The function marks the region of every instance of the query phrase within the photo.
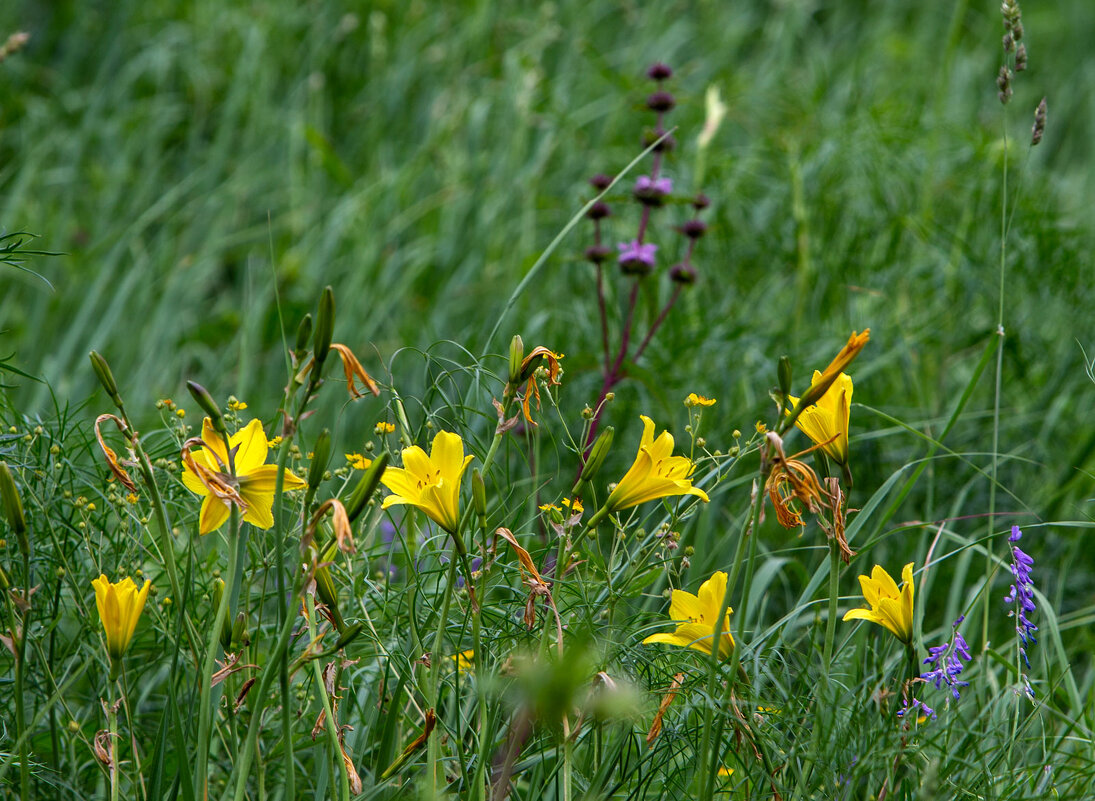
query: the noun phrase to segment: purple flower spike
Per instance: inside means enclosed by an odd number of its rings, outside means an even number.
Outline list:
[[[1030,621],[1028,615],[1037,609],[1034,599],[1034,586],[1031,573],[1034,562],[1033,558],[1020,549],[1015,543],[1021,539],[1022,533],[1018,526],[1013,526],[1009,538],[1012,554],[1012,562],[1010,568],[1016,582],[1010,586],[1009,595],[1003,600],[1007,604],[1014,604],[1014,608],[1008,615],[1016,619],[1015,629],[1020,642],[1019,650],[1028,669],[1030,665],[1027,655],[1027,646],[1036,641],[1033,632],[1039,628]],[[1024,675],[1025,691],[1033,698],[1033,691]]]
[[[617,246],[620,252],[618,260],[623,272],[630,274],[644,274],[650,271],[655,265],[657,245],[650,243],[645,244],[635,240],[624,243],[619,243]]]
[[[921,678],[933,684],[936,688],[941,690],[946,686],[952,693],[956,702],[960,697],[959,687],[969,686],[968,682],[960,680],[959,676],[965,665],[972,657],[967,644],[957,627],[964,619],[964,615],[954,622],[954,634],[948,643],[929,648],[929,656],[924,660],[924,664],[931,665],[932,669],[922,673]]]

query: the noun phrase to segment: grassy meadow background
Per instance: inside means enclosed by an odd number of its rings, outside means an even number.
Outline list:
[[[158,427],[157,399],[172,397],[201,421],[183,386],[194,378],[222,400],[233,394],[270,422],[287,379],[284,345],[327,284],[337,293],[337,333],[381,382],[395,385],[426,445],[425,420],[462,418],[480,455],[494,430],[489,398],[502,390],[467,368],[475,362],[504,381],[510,336],[566,353],[558,412],[544,411],[543,451],[566,454],[553,421],[565,418],[575,431],[600,387],[597,305],[590,265],[581,259],[592,229],[581,220],[506,312],[506,302],[546,247],[591,197],[590,175],[619,172],[640,152],[651,61],[672,64],[677,146],[665,167],[681,200],[655,217],[653,233],[667,269],[692,192],[710,196],[709,231],[696,250],[697,277],[603,415],[618,433],[606,473],[621,474],[630,463],[643,412],[686,442],[689,391],[719,399],[702,417],[708,448],[726,450],[771,414],[778,356],[790,356],[798,387],[856,330],[871,327],[871,341],[856,363],[851,507],[861,508],[898,473],[852,545],[864,553],[842,576],[843,610],[860,602],[855,574],[924,559],[946,520],[937,553],[954,551],[916,592],[926,640],[942,640],[978,590],[981,538],[1020,523],[1054,624],[1032,659],[1043,712],[1006,745],[1011,719],[991,705],[962,707],[963,725],[927,742],[909,798],[942,786],[941,797],[1049,798],[1043,765],[1054,766],[1059,797],[1082,798],[1094,780],[1095,552],[1092,546],[1095,388],[1084,355],[1095,356],[1095,151],[1095,5],[1086,0],[1028,1],[1022,8],[1030,63],[1004,111],[993,84],[1001,61],[999,3],[992,0],[699,2],[403,3],[16,0],[0,4],[0,40],[18,29],[32,34],[26,48],[0,64],[0,233],[33,232],[22,268],[0,264],[0,360],[19,372],[0,372],[0,457],[24,467],[47,463],[53,443],[77,494],[104,493],[106,468],[92,451],[91,420],[110,406],[87,363],[90,348],[108,358],[137,427]],[[819,533],[784,532],[770,515],[757,540],[763,561],[750,606],[758,637],[742,663],[776,658],[794,678],[778,688],[787,709],[811,687],[823,597],[782,634],[771,611],[792,608],[827,551]],[[681,584],[691,590],[732,556],[754,465],[735,475],[689,523],[684,541],[696,550]],[[826,732],[806,742],[783,729],[783,754],[848,766],[871,760],[870,690],[859,688],[861,705],[794,709]],[[392,418],[390,395],[348,403],[340,390],[320,395],[316,418],[332,429],[335,455],[363,449],[378,421]],[[997,522],[988,521],[996,359],[971,382],[995,335],[1000,297],[1001,207],[1008,215],[999,408]],[[719,86],[729,113],[701,162],[696,144],[708,86]],[[609,241],[632,239],[637,215],[626,192],[638,168],[610,194]],[[668,760],[663,779],[622,779],[634,799],[683,793],[685,768]],[[354,741],[383,770],[395,744],[374,734],[383,722],[363,712]],[[843,642],[847,683],[856,685],[878,632]],[[867,797],[879,783],[833,785],[829,776],[800,797]],[[60,795],[103,786],[84,748],[80,779],[52,778]],[[640,319],[652,320],[670,287],[663,276],[639,302]],[[629,654],[622,663],[649,685],[664,686],[664,672]],[[1044,141],[1029,149],[1034,108],[1044,95],[1050,108]],[[539,484],[547,492],[569,490],[573,462]],[[972,394],[940,449],[931,448],[970,385]],[[87,687],[83,706],[88,737],[95,727],[97,688]],[[636,604],[662,615],[661,584]],[[897,490],[931,450],[927,470],[903,495]],[[612,272],[611,308],[622,308],[623,288]],[[992,641],[1006,641],[1009,623],[1001,616]],[[69,591],[91,598],[83,573]],[[605,638],[636,640],[617,624]],[[399,797],[377,782],[370,797]],[[535,780],[516,795],[536,799]],[[996,774],[1005,749],[1009,774]]]

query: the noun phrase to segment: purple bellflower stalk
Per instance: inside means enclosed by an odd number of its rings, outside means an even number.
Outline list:
[[[1019,652],[1027,669],[1031,669],[1027,653],[1027,645],[1037,641],[1033,633],[1039,628],[1030,621],[1028,615],[1037,609],[1034,599],[1034,587],[1031,572],[1034,562],[1033,558],[1027,554],[1016,544],[1023,536],[1019,526],[1014,525],[1008,538],[1012,554],[1010,569],[1015,580],[1004,600],[1006,604],[1014,604],[1014,608],[1007,614],[1015,619],[1015,628],[1018,640]],[[1029,677],[1024,673],[1022,677],[1025,693],[1033,700],[1034,692],[1029,682]]]

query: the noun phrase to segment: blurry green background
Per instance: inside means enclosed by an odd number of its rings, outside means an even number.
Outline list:
[[[666,168],[682,197],[700,189],[712,197],[711,230],[696,252],[699,276],[605,416],[634,446],[640,409],[683,434],[685,393],[696,391],[720,398],[704,419],[710,448],[728,447],[729,431],[768,417],[777,356],[791,355],[799,388],[856,329],[871,326],[872,341],[855,368],[856,400],[937,434],[996,327],[1004,121],[995,86],[1002,30],[998,2],[712,2],[396,3],[17,0],[0,5],[0,33],[30,31],[28,48],[0,65],[0,227],[37,233],[35,247],[60,253],[27,263],[54,285],[0,264],[0,355],[49,384],[20,380],[10,398],[23,414],[50,414],[53,403],[82,403],[96,387],[85,354],[93,347],[107,356],[137,418],[150,414],[156,397],[183,397],[186,378],[201,380],[221,399],[232,392],[269,418],[286,379],[275,287],[289,338],[326,283],[338,292],[337,335],[384,381],[388,363],[403,396],[421,397],[444,364],[428,368],[417,347],[466,366],[469,352],[504,353],[512,333],[567,353],[563,405],[570,419],[596,398],[599,337],[591,268],[580,259],[591,232],[584,222],[564,241],[488,343],[504,302],[544,248],[590,196],[589,175],[620,170],[639,152],[649,62],[672,64],[679,146]],[[1094,439],[1082,346],[1095,356],[1092,275],[1095,3],[1065,0],[1023,5],[1030,68],[1018,77],[1006,120],[1014,223],[1009,237],[1001,436],[1002,478],[1039,517],[1088,517]],[[925,443],[859,408],[853,412],[858,485],[869,489],[925,451]],[[988,370],[948,444],[982,466],[991,447],[992,369]],[[961,460],[943,461],[918,516],[948,512],[946,493],[974,488],[962,513],[982,512],[986,484]],[[639,308],[645,321],[656,313],[687,207],[678,204],[654,218],[664,267]],[[695,183],[704,91],[718,85],[730,112],[707,155],[702,184]],[[374,401],[347,405],[331,392],[345,443],[361,440],[385,411]],[[612,242],[633,238],[637,214],[625,191],[613,196]],[[1046,95],[1050,120],[1043,144],[1028,150],[1034,106]]]

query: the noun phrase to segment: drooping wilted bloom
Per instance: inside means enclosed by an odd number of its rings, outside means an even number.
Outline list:
[[[727,575],[724,571],[717,571],[701,585],[698,596],[681,590],[672,590],[670,618],[678,623],[675,632],[653,634],[643,639],[643,644],[661,643],[692,648],[711,654],[715,625],[726,593]],[[730,655],[735,645],[733,638],[729,630],[731,609],[727,607],[721,630],[718,652],[720,658],[725,659]]]
[[[859,608],[850,610],[844,615],[843,620],[862,619],[877,623],[891,631],[901,642],[908,644],[912,641],[913,631],[914,585],[912,571],[914,563],[907,563],[902,570],[903,587],[899,590],[893,578],[879,565],[874,566],[871,577],[859,576],[864,597],[870,605],[870,609]]]

